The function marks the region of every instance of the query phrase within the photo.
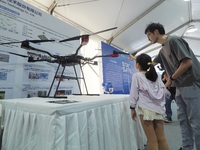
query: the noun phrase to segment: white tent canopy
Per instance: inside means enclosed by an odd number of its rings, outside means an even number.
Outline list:
[[[167,34],[175,34],[183,37],[188,41],[196,56],[200,57],[199,45],[200,35],[200,0],[149,0],[91,0],[27,0],[25,1],[45,11],[56,17],[61,18],[67,22],[87,33],[92,33],[103,30],[108,28],[117,27],[117,29],[109,32],[105,32],[98,35],[108,43],[128,52],[143,52],[147,53],[152,56],[154,56],[158,53],[160,46],[156,44],[151,45],[146,36],[144,32],[146,25],[152,22],[158,22],[164,25]],[[195,32],[191,33],[186,33],[187,29],[191,25],[195,25],[199,30]]]

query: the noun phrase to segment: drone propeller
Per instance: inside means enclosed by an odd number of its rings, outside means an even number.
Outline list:
[[[26,42],[37,43],[48,42],[52,42],[56,40],[25,40],[23,41],[14,42],[0,43],[0,45],[12,44],[25,42],[26,41]]]
[[[8,53],[14,55],[15,55],[26,58],[30,56],[20,54],[7,51],[0,50],[0,52]]]
[[[95,56],[92,58],[87,58],[83,59],[86,61],[90,61],[96,58],[101,57],[117,57],[120,55],[118,54],[131,55],[128,53],[116,51],[114,50],[112,54],[104,55],[99,55]]]
[[[8,52],[8,53],[22,57],[26,58],[30,57],[25,55],[24,55],[11,52]]]
[[[69,41],[78,40],[83,37],[86,36],[88,37],[89,36],[101,33],[106,32],[112,30],[117,29],[117,27],[112,27],[114,28],[110,28],[105,30],[100,31],[90,34],[86,34],[78,36],[73,37],[59,41],[60,42],[64,42]]]
[[[83,58],[84,61],[91,61],[96,58],[103,57],[118,57],[118,53],[112,53],[114,54],[102,55],[97,55],[91,58]]]
[[[120,54],[129,55],[131,54],[127,53],[118,51],[116,51],[114,49],[113,54]]]

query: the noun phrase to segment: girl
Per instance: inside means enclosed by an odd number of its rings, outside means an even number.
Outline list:
[[[156,72],[151,60],[150,56],[146,54],[142,54],[136,57],[136,68],[140,71],[134,74],[133,75],[132,82],[130,94],[130,105],[132,118],[135,122],[136,120],[136,114],[135,107],[136,109],[136,104],[138,105],[137,114],[139,115],[141,123],[147,138],[148,150],[168,150],[169,148],[166,139],[164,131],[165,106],[165,96],[169,97],[171,95],[170,94],[163,83],[161,79]]]

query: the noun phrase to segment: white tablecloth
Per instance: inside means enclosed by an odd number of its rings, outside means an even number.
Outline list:
[[[4,128],[2,144],[2,150],[132,150],[143,149],[147,139],[145,137],[139,121],[136,123],[132,121],[129,106],[129,95],[102,95],[100,96],[68,96],[67,100],[75,100],[79,102],[75,103],[61,104],[49,103],[46,101],[58,100],[62,99],[42,98],[12,99],[0,101],[2,105],[2,121]]]

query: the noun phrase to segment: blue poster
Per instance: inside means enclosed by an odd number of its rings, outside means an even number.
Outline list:
[[[132,78],[133,73],[136,72],[135,65],[135,61],[130,61],[129,59],[129,55],[121,54],[116,55],[118,56],[113,55],[116,57],[104,57],[102,58],[103,76],[103,81],[102,85],[104,88],[104,93],[113,94],[129,94],[130,92],[130,90]],[[106,55],[113,54],[114,51],[118,52],[122,52],[122,51],[107,44],[103,42],[102,43],[102,55]]]

